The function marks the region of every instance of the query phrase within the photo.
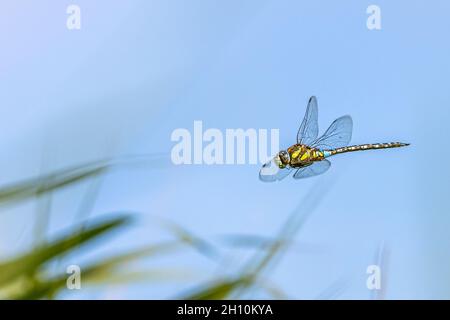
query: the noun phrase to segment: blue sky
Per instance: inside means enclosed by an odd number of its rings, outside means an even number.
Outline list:
[[[192,129],[194,120],[202,120],[205,128],[279,128],[282,146],[292,144],[310,95],[318,97],[320,132],[324,131],[335,118],[350,113],[354,123],[352,143],[403,141],[412,143],[408,148],[348,154],[333,158],[331,168],[324,176],[302,181],[287,179],[277,184],[263,184],[258,179],[259,166],[170,166],[145,170],[121,169],[105,178],[93,214],[125,209],[141,212],[139,224],[118,241],[105,245],[109,250],[157,241],[165,235],[153,226],[149,213],[164,216],[207,238],[230,233],[244,233],[272,236],[312,187],[330,186],[296,240],[322,249],[304,252],[293,247],[270,274],[270,279],[294,298],[313,298],[335,281],[344,278],[352,279],[342,298],[370,298],[370,293],[365,286],[366,270],[381,242],[390,249],[386,298],[449,298],[448,276],[449,258],[447,183],[450,173],[444,159],[448,156],[446,125],[450,115],[448,86],[450,70],[448,34],[450,23],[446,15],[450,8],[446,1],[345,1],[113,1],[19,1],[1,4],[0,17],[0,71],[1,148],[0,167],[2,184],[72,164],[115,154],[169,152],[174,144],[170,139],[171,132],[178,127]],[[0,228],[0,247],[6,256],[26,247],[32,242],[30,222],[34,221],[33,203],[5,209]],[[73,191],[60,193],[54,202],[50,233],[71,225],[85,185]],[[151,286],[139,285],[116,289],[113,294],[125,298],[162,298],[172,296],[193,282]],[[204,270],[200,278],[211,279],[218,267],[191,253],[160,262]],[[76,4],[81,7],[82,29],[75,31],[66,30],[66,6]],[[381,7],[382,30],[368,30],[366,9],[371,3]],[[110,289],[106,287],[78,293],[83,297],[107,297]],[[231,271],[248,252],[231,253]],[[22,229],[26,236],[16,241]]]

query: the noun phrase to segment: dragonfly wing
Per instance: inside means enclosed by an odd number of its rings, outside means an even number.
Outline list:
[[[317,138],[318,134],[318,109],[316,97],[312,96],[309,100],[306,112],[297,134],[297,143],[309,145]]]
[[[272,182],[281,180],[285,178],[292,171],[291,168],[286,168],[282,169],[278,167],[273,158],[272,160],[263,165],[259,173],[259,179],[264,182]]]
[[[348,145],[351,139],[352,133],[353,122],[350,116],[346,115],[335,120],[321,137],[314,141],[311,145],[312,146],[319,149],[329,149],[327,150],[343,147]]]
[[[298,169],[294,175],[293,177],[296,179],[299,179],[311,177],[318,175],[319,175],[325,172],[330,168],[331,164],[327,159],[321,161],[315,162],[313,164],[303,168]]]

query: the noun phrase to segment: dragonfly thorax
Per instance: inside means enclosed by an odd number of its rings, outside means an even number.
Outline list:
[[[319,161],[324,159],[324,154],[321,150],[302,144],[295,144],[287,149],[288,154],[290,159],[288,164],[292,167],[302,167],[307,166],[311,164],[315,161]]]

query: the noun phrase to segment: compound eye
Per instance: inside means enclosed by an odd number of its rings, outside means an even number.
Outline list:
[[[286,151],[282,151],[278,154],[280,155],[280,160],[284,163],[282,164],[286,164],[289,160],[289,159],[288,155]]]

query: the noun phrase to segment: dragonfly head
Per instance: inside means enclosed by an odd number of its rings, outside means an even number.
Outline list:
[[[275,161],[279,168],[282,169],[286,167],[289,164],[290,160],[289,152],[282,150],[275,157]]]

